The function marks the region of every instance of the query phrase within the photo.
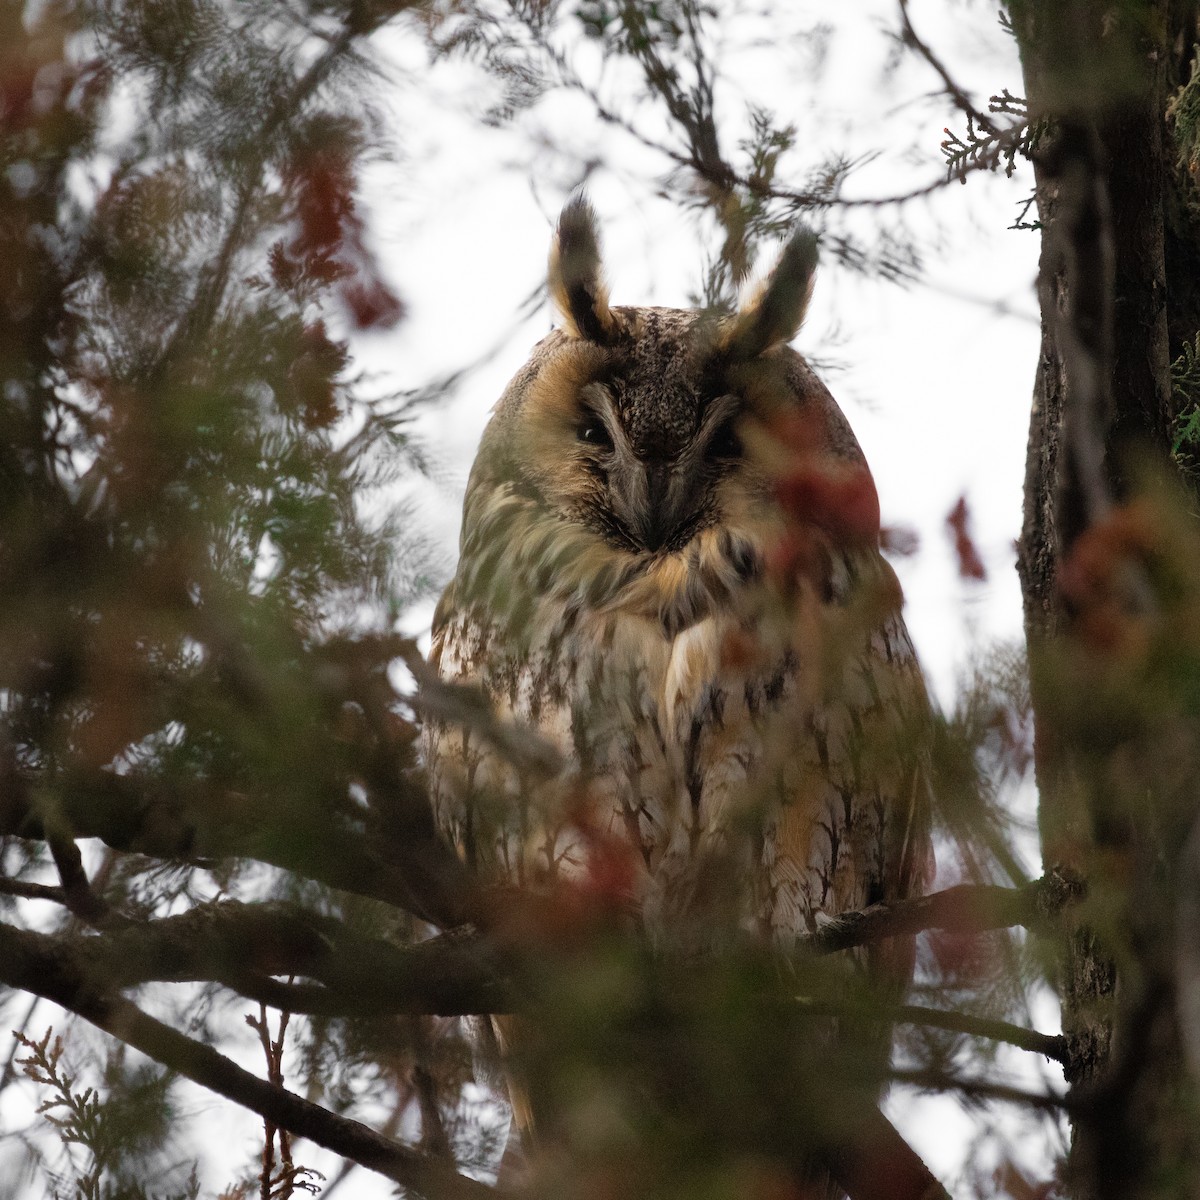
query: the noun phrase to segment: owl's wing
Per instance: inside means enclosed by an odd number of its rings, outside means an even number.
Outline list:
[[[677,639],[667,690],[669,718],[684,756],[688,801],[664,871],[683,876],[683,862],[707,851],[720,853],[753,828],[762,840],[744,868],[754,880],[759,924],[784,946],[841,913],[920,892],[931,876],[930,803],[927,739],[928,701],[916,656],[898,610],[865,624],[848,619],[840,603],[813,603],[808,608],[776,603],[753,615],[731,614],[701,622]],[[882,560],[869,566],[873,573],[890,572]]]
[[[567,767],[556,775],[528,768],[476,728],[434,720],[426,722],[425,749],[435,820],[471,867],[517,885],[541,885],[582,874],[591,860],[597,836],[625,841],[639,870],[654,856],[650,843],[663,826],[662,793],[669,788],[655,705],[656,664],[666,656],[665,641],[646,636],[647,623],[579,616],[569,599],[548,595],[523,607],[520,622],[486,604],[458,605],[452,588],[439,606],[431,662],[442,680],[479,685],[498,720],[529,731],[557,747]]]
[[[519,886],[533,883],[552,875],[573,852],[548,818],[549,773],[541,756],[531,753],[546,735],[562,750],[564,730],[569,728],[570,711],[547,696],[544,662],[527,643],[518,641],[479,604],[458,605],[453,583],[439,603],[434,625],[431,664],[442,681],[477,687],[488,707],[487,720],[430,717],[424,727],[424,746],[434,820],[471,869]]]
[[[432,809],[436,825],[470,867],[478,866],[470,800],[473,782],[491,751],[473,732],[467,723],[456,723],[434,713],[427,717],[423,729],[424,751]],[[434,616],[430,662],[437,675],[448,682],[480,682],[489,633],[485,625],[465,619],[458,609],[454,583],[450,583],[440,600]]]
[[[798,714],[797,760],[801,767],[780,799],[773,829],[769,826],[763,853],[768,876],[771,929],[778,935],[813,929],[839,914],[922,892],[932,878],[930,777],[928,750],[928,701],[916,656],[902,620],[897,612],[865,638],[862,646],[850,654],[820,703],[809,714]]]

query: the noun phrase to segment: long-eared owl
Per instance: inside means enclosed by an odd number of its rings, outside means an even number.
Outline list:
[[[551,255],[550,286],[564,323],[538,344],[497,404],[475,460],[466,493],[459,565],[433,620],[433,662],[443,680],[479,684],[500,717],[531,727],[559,748],[567,767],[554,778],[524,770],[483,732],[434,720],[427,726],[426,749],[437,822],[470,864],[493,879],[537,887],[586,874],[598,837],[628,849],[628,903],[656,940],[721,924],[759,931],[784,945],[837,914],[919,891],[930,873],[929,802],[917,730],[926,702],[919,666],[899,612],[899,586],[879,552],[879,504],[859,446],[840,408],[801,356],[789,347],[808,304],[816,257],[813,235],[797,233],[759,294],[734,314],[655,307],[610,307],[602,278],[593,213],[575,199],[561,215]]]

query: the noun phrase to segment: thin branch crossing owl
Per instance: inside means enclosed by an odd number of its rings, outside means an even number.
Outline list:
[[[928,783],[914,734],[927,705],[920,671],[899,611],[899,586],[879,552],[878,501],[860,449],[840,408],[800,355],[787,345],[802,321],[817,259],[813,235],[798,233],[758,297],[731,316],[688,309],[609,306],[592,211],[578,199],[563,210],[551,256],[550,285],[564,323],[539,343],[502,396],[482,440],[466,492],[459,566],[434,616],[433,662],[443,680],[479,684],[500,716],[531,727],[557,745],[569,767],[555,779],[525,771],[480,731],[431,720],[425,747],[437,821],[468,862],[486,877],[537,888],[588,875],[598,838],[628,850],[627,900],[651,937],[695,937],[713,928],[755,929],[783,946],[842,912],[915,893],[931,870]]]

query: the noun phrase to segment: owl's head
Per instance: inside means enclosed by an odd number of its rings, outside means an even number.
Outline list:
[[[801,325],[811,292],[816,262],[816,238],[806,230],[793,237],[759,294],[731,317],[690,309],[610,306],[604,283],[594,213],[583,199],[574,199],[562,212],[550,256],[550,288],[564,325],[541,342],[500,401],[483,442],[472,479],[472,489],[507,482],[562,519],[591,529],[614,547],[635,554],[666,554],[683,549],[699,533],[769,501],[771,479],[746,451],[747,428],[790,413],[802,415],[829,457],[862,464],[862,453],[836,403],[801,357],[786,345]]]

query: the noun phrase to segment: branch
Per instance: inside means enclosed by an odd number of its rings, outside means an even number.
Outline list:
[[[198,907],[186,913],[96,934],[33,934],[0,927],[0,982],[50,998],[175,1070],[293,1132],[408,1186],[426,1188],[431,1196],[472,1198],[493,1193],[432,1157],[330,1113],[244,1071],[212,1049],[159,1023],[116,994],[117,989],[153,980],[213,979],[291,1010],[345,1015],[390,1012],[456,1013],[512,1011],[517,1001],[507,960],[491,939],[474,932],[452,933],[404,948],[349,931],[336,920],[289,904],[224,901]],[[977,933],[1014,924],[1036,925],[1049,919],[1082,892],[1078,885],[1053,875],[1022,888],[962,885],[923,898],[849,914],[808,940],[812,952],[827,953],[933,927]],[[855,1200],[932,1199],[946,1195],[918,1157],[878,1113],[868,1113],[846,1127],[843,1141],[827,1150],[835,1175]],[[1061,1060],[1063,1040],[996,1020],[908,1005],[872,1016],[929,1025],[1003,1041]],[[986,1081],[966,1080],[929,1070],[896,1071],[892,1078],[923,1088],[958,1091],[975,1098],[1059,1108],[1063,1099]],[[317,984],[281,984],[270,975],[283,972],[308,974]],[[830,1005],[830,1011],[844,1016],[845,1006]]]
[[[971,121],[988,134],[997,135],[1001,132],[987,114],[977,108],[930,47],[916,32],[908,12],[909,0],[899,0],[900,14],[903,26],[901,37],[903,44],[917,53],[938,75],[942,81],[944,90],[959,110]]]
[[[1038,928],[1054,918],[1067,904],[1082,897],[1083,885],[1077,880],[1052,873],[1021,888],[979,884],[962,884],[922,897],[873,905],[862,911],[842,914],[800,941],[798,947],[820,955],[874,943],[890,937],[911,936],[933,928],[970,935],[1008,927]]]
[[[531,27],[530,33],[536,45],[558,71],[558,84],[580,94],[591,103],[600,120],[621,130],[645,148],[662,155],[675,165],[695,172],[699,177],[715,187],[724,190],[734,187],[786,201],[799,207],[821,210],[900,206],[944,189],[953,179],[942,171],[931,181],[902,192],[881,196],[848,198],[821,191],[802,191],[770,185],[738,173],[731,164],[719,158],[713,165],[711,155],[703,156],[695,151],[685,152],[645,133],[608,105],[597,90],[586,83],[571,68],[564,55],[557,51],[539,30]]]
[[[45,900],[66,905],[66,894],[62,887],[18,880],[8,879],[0,879],[0,894],[9,895],[20,898]]]
[[[993,1100],[1027,1105],[1034,1108],[1058,1111],[1077,1107],[1069,1097],[1029,1091],[1015,1086],[996,1083],[986,1080],[967,1079],[933,1069],[919,1068],[915,1069],[894,1069],[888,1073],[888,1079],[927,1091],[956,1092],[969,1098],[982,1101]]]
[[[855,1004],[844,1001],[832,1002],[814,1001],[802,996],[796,998],[797,1005],[808,1015],[823,1017],[854,1017],[894,1024],[909,1024],[926,1026],[1009,1044],[1063,1063],[1067,1057],[1066,1039],[1061,1035],[1050,1035],[1002,1020],[918,1005]]]
[[[254,1112],[275,1124],[399,1183],[438,1200],[482,1200],[502,1193],[466,1177],[441,1162],[380,1134],[361,1123],[337,1115],[278,1086],[259,1079],[207,1045],[191,1039],[145,1013],[110,990],[99,988],[69,960],[54,951],[52,938],[0,926],[0,978],[6,985],[44,996],[180,1074]]]
[[[513,954],[493,936],[464,928],[409,946],[353,932],[341,921],[289,903],[221,901],[197,906],[182,914],[115,927],[100,934],[70,932],[39,936],[42,952],[67,966],[98,991],[118,991],[151,982],[216,981],[251,999],[291,1012],[348,1017],[403,1013],[448,1016],[511,1012],[518,1005]],[[929,929],[949,929],[966,935],[1016,925],[1039,927],[1082,893],[1079,885],[1053,874],[1020,889],[964,884],[929,896],[849,913],[800,943],[802,951],[823,955]],[[913,1007],[897,1020],[959,1020],[959,1031],[1008,1041],[1053,1058],[1060,1057],[1054,1039],[999,1022],[985,1026],[980,1018],[954,1018]],[[303,976],[308,982],[283,983],[273,975]],[[497,907],[514,902],[509,898],[496,901]]]
[[[384,901],[446,929],[479,921],[482,910],[473,876],[435,833],[425,798],[393,807],[404,812],[404,820],[391,827],[356,828],[336,813],[315,805],[264,804],[249,797],[194,785],[168,789],[156,780],[97,771],[71,774],[53,781],[56,810],[76,837],[96,837],[114,849],[160,858],[196,862],[206,859],[253,858],[352,893]],[[0,791],[0,833],[45,841],[52,835],[35,800],[33,783],[44,789],[49,782],[6,771]]]
[[[51,823],[47,820],[47,841],[60,878],[63,902],[72,915],[96,927],[104,927],[124,923],[126,919],[114,911],[93,888],[82,862],[82,857],[74,839],[66,830],[50,827]]]
[[[452,933],[407,947],[355,933],[338,920],[286,903],[222,901],[198,906],[182,914],[125,925],[102,934],[25,934],[38,939],[39,952],[57,961],[97,992],[118,991],[151,982],[218,982],[252,999],[289,1011],[327,1015],[370,1016],[402,1012],[451,1015],[508,1011],[513,1005],[505,964],[492,942],[480,934]],[[304,975],[317,983],[285,984],[270,977],[275,974]]]
[[[902,1005],[888,1012],[888,1017],[898,1023],[923,1025],[1012,1045],[1044,1056],[1060,1063],[1065,1063],[1067,1058],[1066,1039],[1061,1035],[1050,1035],[1005,1021],[916,1005]]]

